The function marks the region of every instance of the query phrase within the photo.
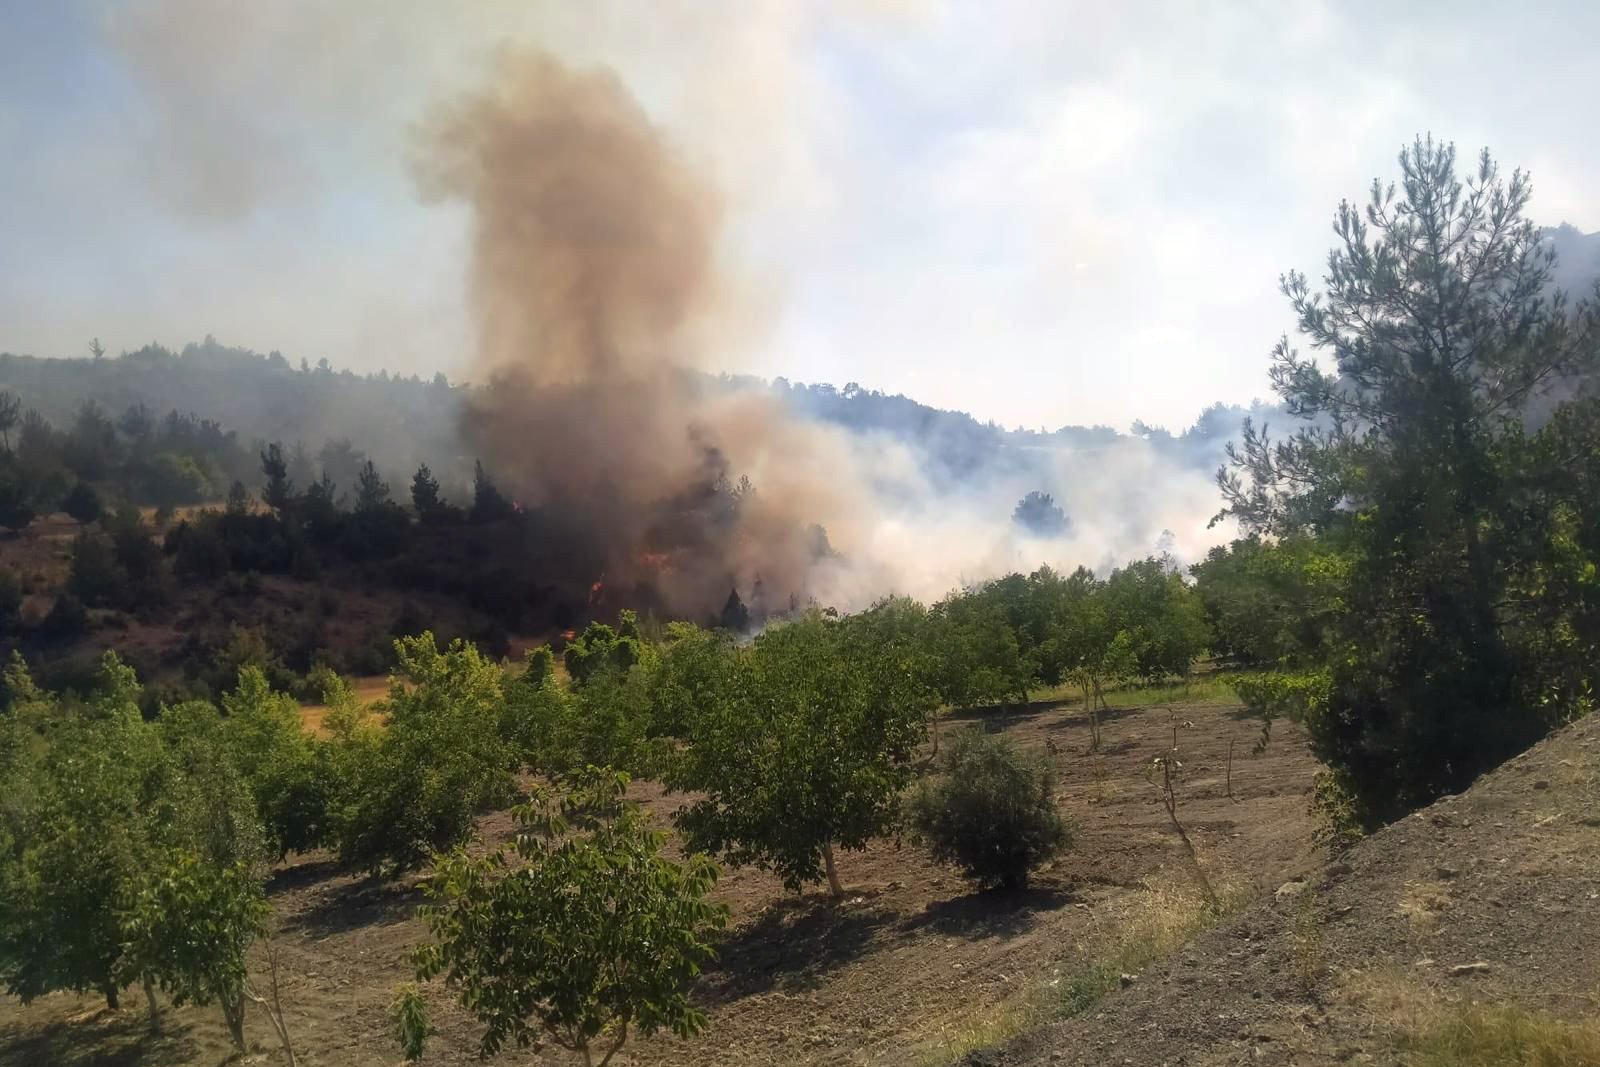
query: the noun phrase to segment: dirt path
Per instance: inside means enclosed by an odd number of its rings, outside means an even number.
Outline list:
[[[1258,727],[1224,706],[1130,709],[1107,712],[1102,755],[1086,755],[1087,727],[1075,706],[1039,705],[1012,716],[974,715],[946,724],[946,729],[985,723],[1050,752],[1060,771],[1060,803],[1077,827],[1075,847],[1022,894],[978,894],[912,847],[886,842],[839,859],[849,898],[836,905],[815,891],[797,898],[761,871],[727,870],[716,894],[733,909],[728,937],[697,993],[711,1016],[707,1033],[689,1043],[663,1037],[633,1045],[626,1061],[637,1064],[914,1064],[948,1059],[968,1031],[1091,941],[1156,883],[1188,883],[1193,876],[1143,768],[1171,748],[1175,720],[1184,768],[1178,788],[1181,815],[1213,880],[1267,891],[1317,863],[1307,806],[1314,765],[1299,737],[1285,729],[1260,758],[1248,755]],[[278,919],[290,1024],[303,1064],[388,1065],[398,1061],[386,1015],[395,987],[409,977],[403,956],[421,933],[411,914],[419,898],[413,882],[369,886],[319,856],[303,858],[277,871],[270,890]],[[0,1064],[215,1064],[227,1051],[216,1009],[173,1011],[169,1035],[157,1041],[144,1037],[142,1008],[107,1017],[89,1000],[59,995],[27,1007],[0,1000]],[[429,1063],[475,1063],[477,1027],[440,997]],[[664,817],[679,800],[639,782],[635,794]],[[266,1021],[252,1015],[247,1028],[268,1062],[275,1058]],[[511,1063],[575,1063],[550,1052],[504,1056]],[[509,819],[495,814],[481,828],[491,841],[509,833]],[[1233,798],[1227,797],[1228,742],[1233,742]]]

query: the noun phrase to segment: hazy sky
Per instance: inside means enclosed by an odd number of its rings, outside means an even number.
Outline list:
[[[536,42],[577,65],[611,65],[683,151],[726,194],[725,252],[740,293],[740,330],[713,361],[730,369],[887,389],[1012,425],[1187,423],[1206,402],[1265,395],[1266,352],[1289,322],[1274,286],[1282,269],[1320,270],[1336,202],[1394,174],[1399,145],[1423,131],[1532,171],[1537,219],[1600,228],[1600,139],[1593,134],[1600,83],[1600,3],[1143,3],[917,0],[519,2],[127,0],[0,0],[0,351],[81,355],[96,334],[115,352],[154,339],[174,346],[211,332],[225,342],[358,368],[428,373],[462,368],[474,341],[462,298],[467,224],[460,206],[423,203],[413,179],[414,128],[437,100],[479,83],[495,48]]]

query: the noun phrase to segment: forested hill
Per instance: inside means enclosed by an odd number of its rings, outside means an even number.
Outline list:
[[[441,373],[430,380],[380,373],[361,375],[331,367],[225,345],[210,337],[175,351],[153,344],[115,356],[48,358],[0,353],[0,386],[59,427],[71,425],[84,401],[93,401],[113,418],[141,403],[157,415],[173,410],[216,422],[245,445],[273,441],[302,446],[313,457],[331,441],[335,452],[364,451],[391,477],[407,477],[419,462],[429,462],[441,475],[457,481],[471,475],[472,457],[461,454],[457,431],[469,387],[450,384]],[[1053,431],[1009,430],[966,413],[937,409],[905,397],[859,387],[726,376],[702,380],[706,389],[771,389],[798,414],[860,433],[885,435],[922,453],[935,482],[957,481],[997,467],[1027,467],[1035,450],[1103,448],[1137,434],[1178,460],[1202,470],[1217,466],[1223,444],[1235,434],[1244,415],[1268,410],[1215,404],[1201,412],[1195,424],[1177,433],[1136,422],[1131,435],[1108,426],[1064,426]]]
[[[1570,224],[1564,224],[1546,231],[1557,256],[1557,265],[1554,274],[1555,285],[1566,290],[1573,299],[1587,294],[1600,276],[1600,232],[1585,234]]]

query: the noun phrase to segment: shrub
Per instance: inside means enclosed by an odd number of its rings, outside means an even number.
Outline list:
[[[56,599],[50,611],[40,623],[39,632],[44,639],[65,642],[74,640],[86,632],[89,624],[88,615],[83,602],[69,592],[63,592]]]
[[[8,632],[19,623],[22,601],[22,589],[14,574],[9,569],[0,569],[0,635]]]
[[[78,482],[61,502],[61,510],[80,524],[87,524],[95,521],[100,517],[102,509],[100,499],[92,486],[84,482]]]
[[[1020,888],[1026,885],[1028,873],[1070,845],[1070,829],[1054,805],[1053,772],[1045,759],[1022,752],[1006,737],[969,730],[958,733],[944,756],[939,777],[921,782],[912,795],[908,813],[910,826],[924,839],[935,860],[957,866],[967,878],[984,887]]]

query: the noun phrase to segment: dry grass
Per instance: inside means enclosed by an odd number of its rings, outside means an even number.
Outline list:
[[[1046,999],[1036,990],[1026,996],[968,1011],[940,1022],[918,1042],[915,1063],[920,1067],[946,1067],[961,1060],[973,1051],[997,1046],[1049,1018]]]
[[[351,693],[360,705],[370,708],[389,697],[389,681],[384,677],[355,678],[351,683]],[[326,736],[324,722],[331,708],[325,704],[302,705],[300,713],[302,727],[306,732],[319,736]]]
[[[1345,992],[1386,1028],[1406,1067],[1600,1067],[1600,1022],[1589,1020],[1575,1022],[1511,1003],[1482,1004],[1458,1001],[1401,969],[1388,969],[1355,976]]]
[[[1218,905],[1210,905],[1196,889],[1152,882],[1140,896],[1101,920],[1102,940],[1077,946],[1077,953],[1055,967],[1051,977],[1014,998],[941,1020],[916,1042],[918,1067],[949,1067],[975,1050],[996,1047],[1033,1026],[1080,1013],[1121,986],[1123,974],[1134,975],[1159,958],[1173,952],[1224,915],[1243,906],[1247,895],[1229,888],[1220,893]]]
[[[1600,1025],[1592,1021],[1571,1022],[1513,1005],[1467,1005],[1450,1010],[1422,1032],[1410,1034],[1402,1041],[1410,1067],[1600,1067]]]
[[[1150,963],[1177,949],[1221,917],[1240,908],[1248,899],[1244,893],[1227,888],[1218,891],[1216,904],[1208,903],[1202,894],[1193,888],[1154,884],[1116,919],[1107,942],[1058,969],[1057,976],[1047,984],[1054,994],[1055,1012],[1063,1017],[1078,1014],[1120,986],[1123,974],[1135,975]]]
[[[1437,925],[1441,915],[1448,910],[1451,902],[1451,894],[1449,884],[1436,880],[1406,882],[1398,905],[1398,912],[1405,918],[1412,933],[1416,935],[1424,935],[1431,932]]]

